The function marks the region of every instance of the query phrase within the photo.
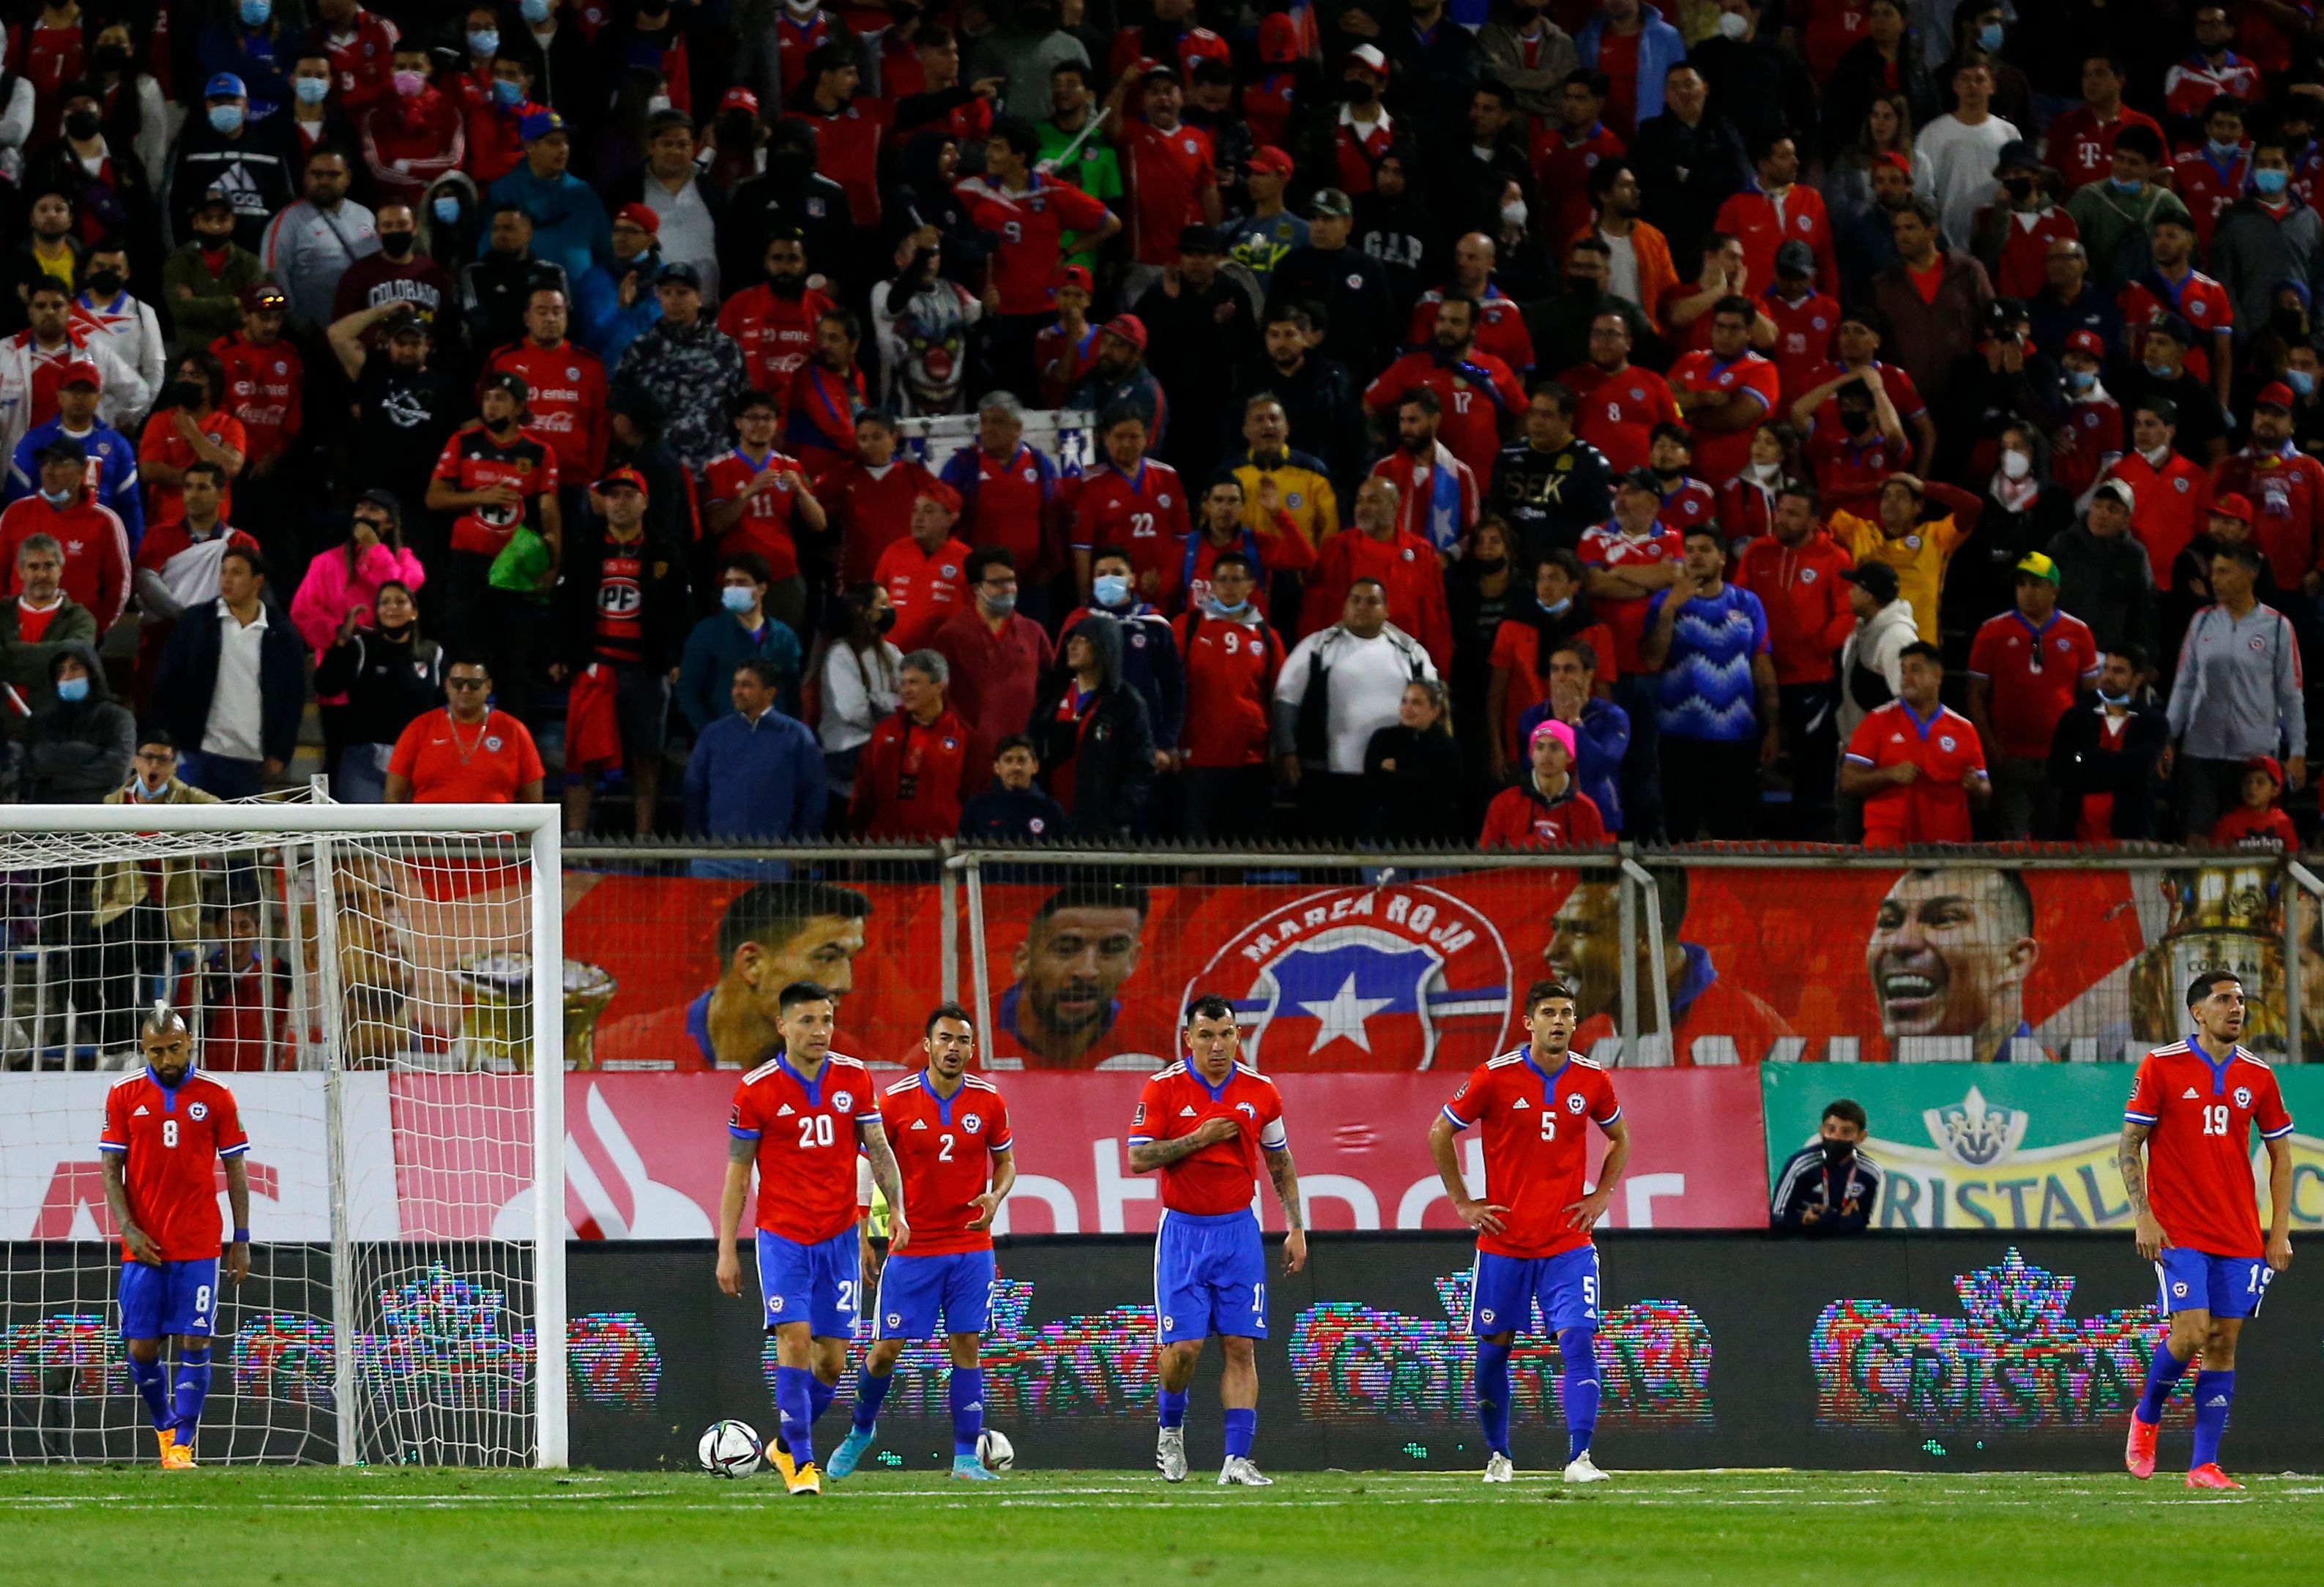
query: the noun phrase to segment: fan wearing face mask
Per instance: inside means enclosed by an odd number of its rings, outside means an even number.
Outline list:
[[[1820,1235],[1863,1234],[1875,1217],[1882,1180],[1881,1170],[1861,1147],[1868,1133],[1868,1119],[1861,1104],[1840,1098],[1826,1105],[1816,1141],[1790,1156],[1777,1178],[1771,1209],[1771,1226]]]
[[[203,28],[196,40],[196,60],[203,75],[234,74],[247,90],[246,118],[252,124],[269,122],[278,116],[293,98],[288,73],[296,52],[299,19],[281,16],[275,0],[230,0],[216,9],[225,14]]]
[[[2324,220],[2292,189],[2292,164],[2282,134],[2270,133],[2253,143],[2251,188],[2218,217],[2209,253],[2209,272],[2232,301],[2236,316],[2249,336],[2265,328],[2282,335],[2287,343],[2306,339],[2304,310],[2279,320],[2276,301],[2284,281],[2304,285],[2318,259],[2324,254]]]
[[[362,118],[363,154],[371,178],[381,195],[416,203],[440,177],[461,166],[468,145],[459,103],[434,83],[432,58],[416,41],[408,41],[394,51],[390,93],[376,99]]]

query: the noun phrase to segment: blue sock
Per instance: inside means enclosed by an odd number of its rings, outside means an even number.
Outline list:
[[[1511,1402],[1509,1371],[1511,1346],[1480,1339],[1476,1347],[1475,1386],[1476,1413],[1491,1453],[1505,1455],[1509,1452],[1509,1426]]]
[[[982,1368],[954,1368],[950,1375],[949,1390],[955,1457],[974,1457],[983,1426],[984,1373]]]
[[[860,1371],[856,1385],[853,1417],[853,1430],[868,1434],[876,1423],[880,1410],[892,1384],[893,1372],[874,1375],[867,1366]]]
[[[153,1427],[157,1430],[171,1426],[173,1420],[173,1411],[164,1389],[164,1369],[159,1359],[141,1362],[132,1356],[127,1362],[131,1381],[146,1405]]]
[[[2188,1369],[2191,1359],[2182,1360],[2171,1353],[2167,1336],[2156,1344],[2135,1413],[2138,1420],[2152,1425],[2159,1423],[2170,1394]]]
[[[211,1375],[211,1353],[208,1346],[196,1350],[180,1350],[175,1379],[174,1411],[179,1440],[186,1444],[191,1441],[209,1390]]]
[[[1188,1393],[1184,1390],[1174,1391],[1165,1388],[1158,1390],[1159,1420],[1161,1427],[1167,1429],[1183,1428],[1188,1402]]]
[[[2197,1406],[2191,1467],[2216,1463],[2219,1443],[2227,1425],[2235,1387],[2235,1372],[2231,1370],[2218,1372],[2207,1370],[2199,1372],[2194,1390]]]
[[[1227,1408],[1223,1414],[1225,1440],[1224,1448],[1227,1458],[1248,1457],[1254,1443],[1258,1411],[1254,1408]]]
[[[1563,1361],[1562,1381],[1564,1411],[1569,1437],[1569,1463],[1587,1452],[1591,1445],[1600,1398],[1600,1388],[1594,1352],[1594,1330],[1576,1327],[1564,1330],[1558,1335]]]
[[[783,1438],[794,1463],[804,1465],[814,1459],[812,1436],[814,1375],[808,1369],[778,1365],[777,1371],[776,1399],[781,1419]]]
[[[810,1421],[818,1421],[835,1401],[837,1390],[835,1384],[826,1384],[810,1372]]]

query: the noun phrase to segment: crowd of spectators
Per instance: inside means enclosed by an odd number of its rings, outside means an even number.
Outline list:
[[[91,800],[134,788],[141,731],[171,752],[179,786],[233,798],[280,783],[311,738],[342,799],[562,799],[568,826],[732,839],[1308,839],[1577,848],[1618,839],[2295,841],[2307,778],[2304,667],[2324,634],[2324,409],[2314,295],[2324,283],[2324,17],[2284,0],[521,0],[520,5],[192,0],[118,8],[42,0],[8,23],[0,86],[0,553],[14,796]],[[929,448],[916,421],[950,416],[974,438]]]

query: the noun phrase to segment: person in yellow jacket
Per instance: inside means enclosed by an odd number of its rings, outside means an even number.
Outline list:
[[[1858,566],[1874,561],[1891,566],[1897,573],[1900,596],[1912,609],[1920,639],[1939,644],[1939,604],[1950,560],[1975,524],[1977,499],[1950,486],[1925,483],[1916,475],[1897,472],[1884,480],[1877,499],[1877,518],[1844,509],[1832,513],[1829,527],[1833,539],[1849,552]]]
[[[1245,527],[1272,537],[1280,530],[1286,518],[1314,550],[1342,527],[1336,497],[1321,458],[1289,447],[1289,425],[1281,403],[1268,393],[1252,396],[1244,412],[1242,432],[1247,444],[1246,453],[1224,465],[1243,488]],[[1262,487],[1271,482],[1272,492]]]

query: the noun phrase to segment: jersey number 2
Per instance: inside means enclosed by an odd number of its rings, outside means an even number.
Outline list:
[[[954,1142],[954,1136],[949,1133],[940,1135],[940,1146],[938,1160],[951,1163],[954,1160],[953,1152]]]

